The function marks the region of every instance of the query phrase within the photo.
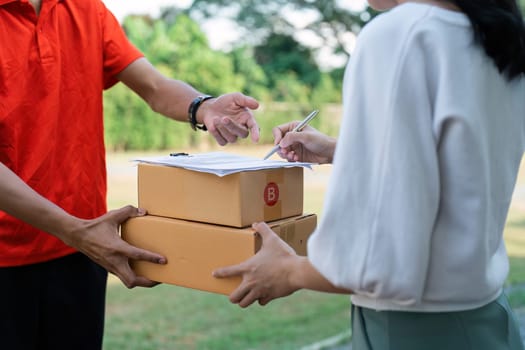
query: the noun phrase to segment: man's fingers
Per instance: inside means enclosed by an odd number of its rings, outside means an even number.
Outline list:
[[[127,288],[134,288],[136,285],[136,280],[137,276],[135,274],[132,270],[128,263],[124,263],[117,267],[116,266],[114,271],[109,271],[111,272],[117,276]]]
[[[250,96],[247,96],[241,93],[234,93],[233,98],[235,104],[239,106],[248,108],[253,110],[258,108],[259,104],[257,100]]]
[[[124,247],[119,254],[119,258],[117,258],[118,263],[113,265],[110,271],[119,277],[126,286],[128,288],[133,288],[137,286],[146,287],[151,287],[159,283],[158,282],[152,281],[144,277],[136,275],[129,265],[129,260],[138,260],[145,261],[157,264],[166,264],[167,262],[166,258],[161,255],[129,245],[128,243],[123,241]]]
[[[219,120],[217,127],[221,133],[226,132],[241,138],[245,138],[248,136],[249,132],[249,126],[247,122],[245,126],[233,120],[228,117],[224,117]]]
[[[126,255],[129,259],[136,260],[145,261],[157,264],[167,264],[167,259],[163,256],[159,254],[151,252],[150,251],[135,247],[126,243],[128,245],[128,249]]]
[[[254,143],[259,141],[260,135],[260,130],[259,126],[253,117],[252,117],[247,120],[246,125],[250,131],[251,139]]]
[[[130,289],[136,287],[146,287],[150,288],[159,284],[159,282],[153,281],[147,278],[140,276],[135,275],[129,266],[123,270],[125,271],[120,271],[115,274],[122,282],[126,287]]]
[[[223,118],[216,123],[216,128],[221,135],[227,142],[232,143],[237,142],[238,137],[245,138],[248,134],[248,130],[243,126],[241,126],[236,123],[228,118]]]
[[[214,125],[212,128],[208,128],[208,132],[214,137],[219,145],[223,146],[227,144],[227,141],[215,127]]]
[[[259,106],[259,102],[254,98],[250,96],[245,96],[245,107],[250,108],[248,109],[254,110],[258,108]]]
[[[271,297],[265,296],[267,297],[262,297],[258,299],[258,301],[261,306],[265,306],[266,305],[272,300],[274,299]]]
[[[114,210],[113,210],[107,213],[106,215],[114,220],[119,224],[120,224],[128,219],[132,217],[142,216],[146,214],[146,212],[142,209],[140,209],[130,205],[118,209]]]
[[[147,278],[140,276],[136,276],[135,281],[135,286],[144,287],[150,288],[160,284],[159,282],[153,281]]]

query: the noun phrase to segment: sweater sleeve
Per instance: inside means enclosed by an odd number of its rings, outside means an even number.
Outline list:
[[[369,25],[360,35],[357,47],[349,63],[345,76],[343,96],[344,114],[335,155],[332,177],[327,191],[325,205],[319,226],[308,242],[309,258],[316,269],[335,285],[353,290],[357,294],[390,301],[400,305],[409,305],[419,302],[423,291],[429,260],[430,240],[439,204],[439,173],[435,139],[432,132],[432,115],[431,90],[427,85],[424,55],[417,38],[412,37],[410,28],[389,28],[387,23],[378,21]]]

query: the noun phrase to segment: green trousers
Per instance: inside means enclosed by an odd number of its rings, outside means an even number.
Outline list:
[[[518,324],[504,293],[498,299],[480,308],[466,311],[434,313],[383,311],[377,311],[352,305],[352,350],[524,350]]]

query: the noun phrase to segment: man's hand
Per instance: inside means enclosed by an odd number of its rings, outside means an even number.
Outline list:
[[[154,111],[171,118],[184,122],[188,122],[188,108],[192,100],[197,96],[202,94],[187,83],[166,77],[150,64],[146,58],[141,58],[136,60],[118,74],[117,78],[129,87],[146,101]],[[198,108],[196,117],[198,124],[204,124],[220,145],[236,142],[238,138],[245,138],[250,134],[253,142],[257,142],[259,138],[259,128],[251,111],[258,108],[259,103],[253,98],[238,92],[222,95],[218,97],[204,101]]]
[[[145,212],[132,206],[127,206],[120,209],[111,211],[101,217],[91,220],[84,220],[82,225],[60,238],[67,244],[75,248],[84,254],[110,272],[116,275],[129,289],[138,286],[147,287],[151,287],[159,283],[137,275],[132,270],[129,263],[130,260],[143,260],[158,264],[165,264],[167,261],[163,256],[135,247],[122,240],[119,234],[119,228],[121,224],[129,218],[144,215]]]
[[[151,287],[158,283],[137,275],[130,269],[129,260],[143,260],[159,264],[165,264],[166,260],[163,256],[131,246],[120,238],[119,231],[120,225],[129,218],[146,214],[143,210],[128,206],[110,212],[93,220],[83,220],[69,214],[59,207],[36,192],[4,165],[0,163],[0,209],[13,216],[39,229],[55,236],[68,245],[78,250],[110,272],[118,276],[128,288],[138,286]]]
[[[236,142],[238,138],[245,138],[250,134],[253,142],[259,141],[259,128],[251,111],[258,108],[259,104],[255,99],[237,92],[228,94],[222,95],[214,99],[210,99],[204,102],[197,111],[198,115],[198,120],[202,120],[208,131],[216,140],[221,145]]]

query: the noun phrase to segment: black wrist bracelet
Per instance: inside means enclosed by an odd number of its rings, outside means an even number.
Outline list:
[[[203,124],[198,124],[196,116],[197,112],[198,109],[203,102],[214,97],[209,95],[205,95],[203,96],[199,96],[194,99],[190,104],[188,110],[188,120],[193,130],[195,131],[198,129],[205,131],[207,130],[206,126]]]

